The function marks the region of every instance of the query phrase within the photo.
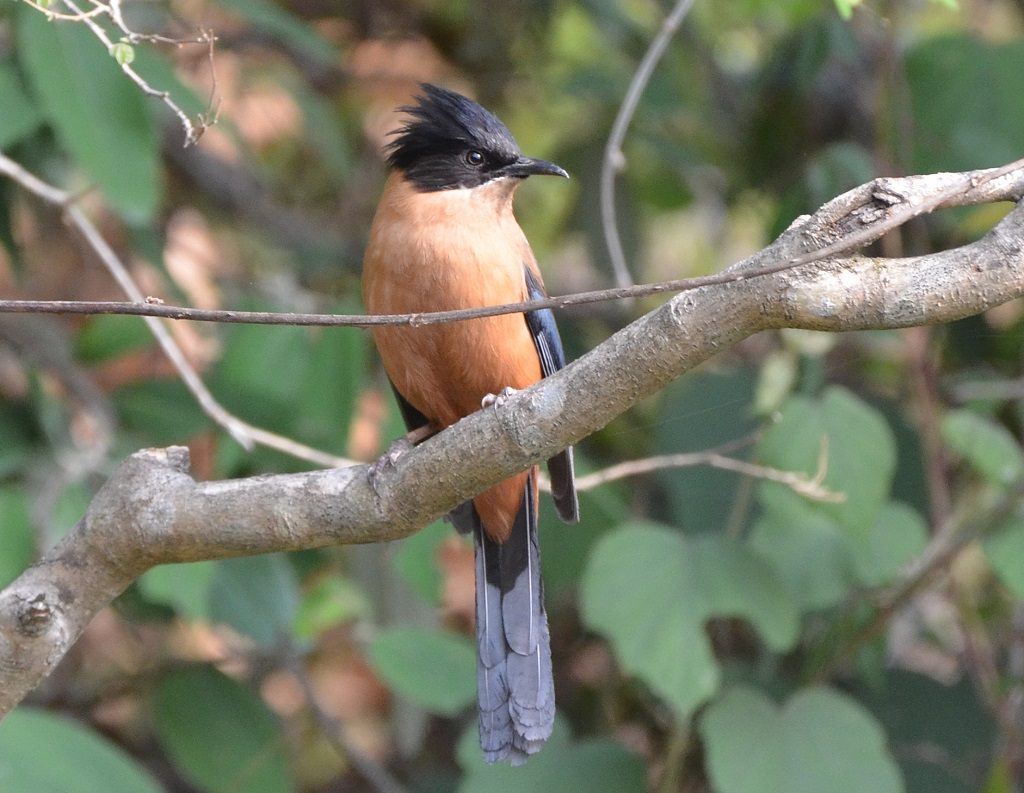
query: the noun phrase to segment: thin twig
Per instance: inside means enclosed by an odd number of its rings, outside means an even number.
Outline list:
[[[22,0],[52,20],[78,22],[86,25],[96,38],[100,40],[112,54],[115,43],[95,18],[99,16],[107,16],[118,30],[124,33],[124,40],[133,44],[144,42],[164,43],[179,46],[189,43],[206,43],[212,48],[215,37],[208,31],[202,30],[196,39],[175,39],[155,34],[142,34],[131,30],[124,21],[119,0],[112,0],[109,5],[91,0],[94,7],[86,12],[73,0],[61,0],[74,13],[64,14],[42,6],[32,0]],[[145,95],[161,100],[178,118],[185,132],[185,146],[194,144],[216,119],[215,99],[212,94],[206,111],[198,116],[198,123],[193,121],[168,91],[155,89],[127,62],[118,61],[118,65],[127,77],[133,81]]]
[[[406,789],[386,768],[364,752],[350,740],[343,723],[326,712],[320,704],[317,694],[302,659],[293,654],[288,665],[291,672],[300,684],[311,713],[320,730],[341,757],[347,760],[365,780],[381,793],[407,793]]]
[[[949,388],[950,398],[957,403],[964,403],[976,400],[997,401],[1017,400],[1024,399],[1024,379],[1019,378],[1008,380],[981,380],[956,384]]]
[[[824,487],[823,482],[827,472],[827,437],[823,435],[817,470],[811,478],[800,472],[785,471],[729,457],[717,451],[708,451],[662,455],[619,463],[596,472],[576,478],[576,487],[578,491],[584,492],[615,480],[666,469],[704,465],[782,484],[808,499],[829,503],[840,503],[846,500],[846,494]]]
[[[162,322],[153,316],[144,316],[145,321],[165,354],[170,360],[206,415],[223,428],[240,444],[247,449],[259,444],[316,464],[331,467],[339,467],[355,464],[350,460],[330,454],[261,428],[249,424],[230,413],[215,399]],[[133,280],[122,262],[93,223],[80,208],[70,203],[71,195],[43,182],[0,152],[0,173],[5,173],[29,191],[50,202],[64,208],[69,221],[78,230],[120,287],[135,302],[128,305],[145,305],[145,297]]]
[[[678,0],[674,8],[666,17],[658,33],[652,41],[637,69],[621,105],[606,143],[600,180],[600,208],[606,243],[617,284],[621,287],[627,287],[633,284],[623,249],[619,232],[615,206],[615,182],[617,174],[624,169],[625,161],[622,146],[629,126],[641,97],[657,64],[660,60],[672,37],[684,20],[693,4],[693,0]]]
[[[0,173],[4,174],[30,192],[50,203],[60,206],[66,205],[71,200],[71,194],[53,186],[40,179],[16,162],[7,157],[0,151]]]
[[[680,789],[680,780],[683,762],[692,744],[692,722],[688,720],[675,720],[671,729],[663,758],[663,766],[662,777],[657,789],[659,793],[674,793]]]
[[[106,14],[108,13],[108,9],[101,5],[97,5],[90,11],[82,11],[71,14],[61,13],[40,5],[32,0],[22,0],[28,5],[46,16],[49,20],[56,20],[76,22],[81,22],[88,18]]]

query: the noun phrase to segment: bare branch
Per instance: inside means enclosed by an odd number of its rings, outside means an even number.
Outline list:
[[[358,773],[380,793],[407,793],[406,789],[386,768],[365,752],[351,740],[343,722],[329,714],[320,704],[318,696],[303,659],[293,653],[288,668],[299,683],[309,708],[318,727],[338,754],[355,768]]]
[[[621,287],[629,287],[633,282],[626,261],[619,233],[615,205],[615,180],[618,173],[625,168],[625,160],[622,147],[629,126],[641,97],[657,64],[660,60],[672,37],[687,16],[693,4],[693,0],[678,0],[671,12],[666,17],[658,33],[652,41],[633,77],[616,117],[605,148],[600,180],[600,203],[602,222],[607,246],[617,284]]]
[[[823,483],[827,473],[827,436],[823,436],[817,471],[811,477],[799,472],[781,470],[730,457],[716,451],[708,451],[662,455],[623,462],[577,478],[576,487],[579,492],[587,491],[612,481],[665,469],[704,466],[730,471],[754,478],[772,481],[782,484],[808,499],[828,503],[840,503],[846,500],[846,494],[828,489]]]

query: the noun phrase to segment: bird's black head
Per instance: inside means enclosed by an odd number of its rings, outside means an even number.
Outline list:
[[[418,104],[399,108],[414,117],[395,132],[396,136],[386,147],[388,161],[391,166],[402,171],[407,179],[420,190],[427,192],[450,189],[476,187],[498,178],[509,177],[523,178],[535,174],[569,176],[561,167],[545,161],[524,157],[511,133],[499,119],[475,102],[457,93],[428,84],[421,84],[423,94],[416,98]]]

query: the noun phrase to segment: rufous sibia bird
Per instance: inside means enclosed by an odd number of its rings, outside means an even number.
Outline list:
[[[400,108],[410,116],[385,148],[391,170],[374,219],[364,260],[363,293],[366,310],[373,314],[417,313],[498,305],[543,298],[546,294],[534,255],[513,214],[513,195],[524,179],[532,175],[569,176],[560,166],[524,156],[506,125],[476,102],[446,89],[424,84],[414,106]],[[495,485],[452,512],[449,518],[460,532],[473,535],[475,545],[479,728],[481,745],[487,760],[519,762],[538,751],[551,734],[554,717],[554,696],[548,624],[543,599],[538,542],[538,471],[535,467]],[[524,389],[565,366],[564,352],[551,310],[541,310],[425,326],[376,326],[371,331],[410,433],[421,437],[446,428],[511,389]],[[571,447],[548,461],[553,499],[560,517],[572,523],[579,518]]]

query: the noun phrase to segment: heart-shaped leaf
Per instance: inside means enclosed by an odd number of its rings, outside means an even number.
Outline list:
[[[830,387],[818,401],[799,396],[790,399],[781,410],[782,419],[766,433],[759,447],[759,455],[765,464],[786,471],[800,471],[812,476],[817,470],[824,441],[827,453],[827,473],[824,483],[831,490],[845,494],[845,500],[840,503],[813,503],[815,508],[844,527],[855,530],[865,530],[871,526],[889,493],[896,464],[896,447],[892,432],[879,412],[842,387]],[[773,482],[763,482],[762,490],[778,489],[784,487]]]
[[[902,793],[904,786],[898,768],[886,748],[886,739],[881,727],[870,714],[850,698],[823,688],[801,690],[781,709],[760,693],[748,688],[738,687],[730,690],[708,708],[701,721],[700,730],[706,749],[707,765],[715,790],[721,793],[763,793],[768,790],[790,793]]]
[[[608,637],[623,667],[637,676],[674,707],[682,718],[716,692],[721,675],[703,627],[710,617],[742,617],[752,622],[772,650],[785,651],[796,640],[798,629],[797,608],[790,594],[772,567],[746,547],[715,536],[690,541],[673,529],[642,523],[615,530],[602,537],[591,556],[582,583],[582,607],[586,624]]]

